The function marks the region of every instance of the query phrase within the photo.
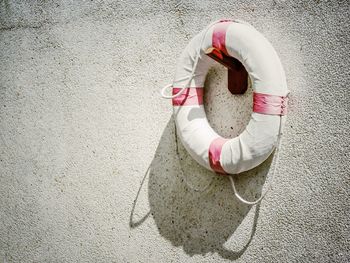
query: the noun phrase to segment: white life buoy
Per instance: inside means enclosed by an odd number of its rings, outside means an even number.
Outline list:
[[[245,22],[232,20],[221,20],[212,24],[194,37],[183,51],[178,61],[175,78],[172,84],[165,87],[162,91],[163,97],[172,98],[174,116],[179,136],[184,146],[191,156],[200,164],[208,169],[221,174],[236,174],[254,168],[267,159],[277,145],[286,112],[288,90],[284,71],[278,55],[267,39],[253,27]],[[251,80],[253,91],[253,112],[250,120],[244,131],[237,137],[230,139],[223,138],[212,129],[207,120],[203,103],[204,83],[208,71],[215,61],[205,54],[214,49],[236,59],[242,63],[248,73]],[[165,96],[164,91],[172,86],[173,96]]]

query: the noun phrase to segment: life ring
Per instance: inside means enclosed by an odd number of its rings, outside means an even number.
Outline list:
[[[288,91],[284,70],[276,52],[267,39],[252,26],[240,20],[221,20],[213,23],[193,38],[184,50],[178,60],[175,77],[173,83],[165,87],[162,91],[163,97],[172,98],[173,111],[178,134],[184,146],[191,156],[200,164],[208,169],[220,174],[237,174],[254,168],[268,158],[275,148],[278,142],[287,111]],[[246,128],[239,136],[229,139],[223,138],[214,131],[208,122],[203,104],[204,84],[207,73],[210,67],[216,62],[206,54],[213,51],[233,57],[242,63],[249,75],[252,84],[253,94],[253,112]],[[168,96],[164,94],[167,88],[172,88],[172,95]]]

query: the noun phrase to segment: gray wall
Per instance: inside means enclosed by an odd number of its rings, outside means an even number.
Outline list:
[[[210,1],[122,1],[19,1],[1,0],[0,5],[0,253],[0,262],[226,262],[234,260],[238,262],[346,262],[350,260],[349,245],[349,71],[349,1]],[[291,95],[290,108],[278,166],[272,188],[258,207],[243,206],[234,198],[227,177],[218,177],[198,166],[188,155],[176,137],[170,102],[159,97],[159,89],[173,79],[176,59],[190,39],[210,22],[223,17],[240,18],[251,23],[271,41],[284,65]],[[219,65],[210,72],[207,83],[206,107],[211,125],[223,136],[235,136],[245,128],[251,112],[251,89],[244,96],[231,96],[226,89],[226,71]],[[252,199],[264,191],[274,165],[271,158],[259,167],[240,176],[236,181],[243,196]],[[191,191],[185,182],[199,188],[204,187],[212,181],[210,187],[204,191]]]

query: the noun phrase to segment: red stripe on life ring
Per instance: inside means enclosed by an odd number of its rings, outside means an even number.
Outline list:
[[[215,24],[212,37],[212,47],[218,50],[219,50],[228,56],[228,53],[226,47],[226,33],[228,26],[233,22],[224,20],[225,21]]]
[[[257,93],[253,92],[253,112],[264,114],[273,115],[286,115],[287,113],[287,109],[288,97],[284,96],[280,96],[267,94]]]
[[[172,101],[173,106],[177,106],[196,105],[202,105],[203,103],[203,95],[204,91],[203,88],[199,87],[189,87],[191,88],[186,88],[182,93],[182,94],[177,97],[173,98]],[[173,88],[173,95],[175,95],[183,89],[181,88]]]
[[[209,163],[211,168],[216,172],[222,174],[227,174],[221,165],[220,160],[221,153],[223,145],[229,140],[221,137],[218,138],[214,139],[211,143],[209,149]]]

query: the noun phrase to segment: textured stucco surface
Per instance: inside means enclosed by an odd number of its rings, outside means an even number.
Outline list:
[[[346,262],[350,261],[349,206],[349,45],[349,1],[219,1],[215,0],[195,1],[20,1],[0,0],[0,262],[310,262]],[[170,102],[159,98],[159,89],[171,80],[174,74],[176,58],[192,36],[212,21],[223,17],[240,18],[251,23],[269,39],[278,53],[284,66],[291,95],[290,109],[277,172],[272,188],[260,206],[252,208],[239,203],[233,198],[227,177],[217,177],[197,165],[176,140]],[[226,71],[217,65],[208,76],[206,103],[210,123],[223,136],[234,136],[244,129],[251,111],[251,91],[241,97],[229,95],[226,88]],[[258,196],[269,177],[270,160],[237,179],[238,188],[247,199]],[[183,181],[198,187],[205,187],[214,177],[212,185],[204,192],[192,192]]]

